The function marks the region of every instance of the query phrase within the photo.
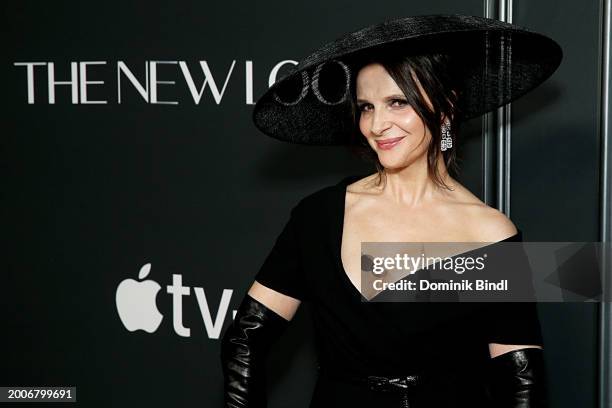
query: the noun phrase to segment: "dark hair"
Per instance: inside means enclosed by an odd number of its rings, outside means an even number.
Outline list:
[[[359,129],[359,122],[360,112],[356,104],[356,73],[365,66],[372,63],[377,63],[381,64],[403,92],[407,100],[430,131],[432,136],[427,152],[428,164],[428,173],[432,180],[442,187],[450,189],[443,181],[437,167],[441,141],[442,118],[446,116],[450,123],[450,133],[453,143],[453,148],[441,152],[449,173],[455,174],[459,172],[456,155],[456,142],[460,120],[460,111],[458,107],[458,92],[450,69],[451,57],[446,54],[433,54],[405,55],[389,52],[382,55],[372,55],[364,60],[360,64],[352,78],[352,107],[353,131],[351,149],[360,156],[369,161],[374,162],[379,175],[377,184],[380,184],[385,176],[384,168],[378,159],[377,155],[364,138]],[[415,75],[431,102],[431,110],[424,96],[420,91],[411,73]]]

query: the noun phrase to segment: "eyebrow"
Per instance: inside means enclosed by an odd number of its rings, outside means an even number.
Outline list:
[[[405,95],[401,94],[394,94],[392,95],[386,96],[386,97],[382,99],[385,101],[387,101],[395,99],[406,99]],[[364,103],[369,102],[365,99],[359,99],[359,98],[355,101],[358,103]]]

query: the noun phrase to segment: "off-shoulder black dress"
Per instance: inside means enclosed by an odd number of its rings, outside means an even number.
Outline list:
[[[318,365],[318,377],[310,407],[405,407],[402,394],[372,390],[358,380],[368,376],[404,376],[417,374],[428,380],[411,390],[410,407],[490,407],[486,394],[486,364],[489,358],[488,343],[543,345],[536,307],[534,302],[452,303],[395,303],[365,302],[344,270],[340,252],[344,218],[346,186],[364,176],[350,176],[331,186],[322,189],[302,199],[291,211],[289,219],[254,280],[279,292],[308,303],[314,328]],[[504,241],[522,241],[521,230]]]

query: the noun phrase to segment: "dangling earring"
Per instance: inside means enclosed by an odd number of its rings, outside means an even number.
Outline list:
[[[441,151],[445,151],[448,149],[452,148],[452,138],[450,134],[450,123],[446,120],[442,126]]]

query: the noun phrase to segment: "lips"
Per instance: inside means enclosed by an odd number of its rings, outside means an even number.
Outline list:
[[[402,137],[390,138],[389,139],[379,140],[376,141],[378,147],[383,150],[387,150],[391,149],[397,145],[405,136]]]

